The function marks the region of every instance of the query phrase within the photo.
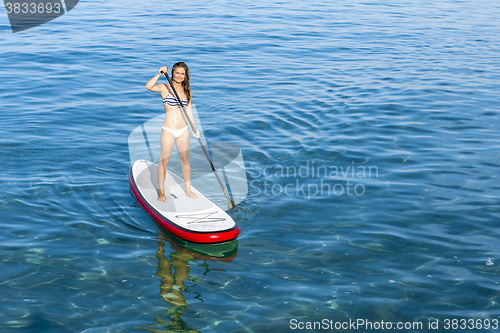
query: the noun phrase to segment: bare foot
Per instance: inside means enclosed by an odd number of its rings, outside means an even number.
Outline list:
[[[186,195],[190,197],[191,198],[196,199],[198,196],[194,193],[191,191],[187,192],[189,191],[186,191]]]
[[[162,202],[166,202],[167,200],[166,196],[165,195],[164,190],[159,190],[158,200]]]

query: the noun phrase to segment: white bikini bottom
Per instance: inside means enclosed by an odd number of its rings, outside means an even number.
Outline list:
[[[188,128],[186,125],[184,128],[182,128],[177,130],[173,130],[163,126],[161,127],[174,135],[174,138],[177,138],[185,132]]]

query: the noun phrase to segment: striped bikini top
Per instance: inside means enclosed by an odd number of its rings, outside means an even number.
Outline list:
[[[180,105],[176,97],[171,95],[169,91],[169,94],[163,99],[163,103],[168,105],[171,106],[178,106]],[[183,106],[187,106],[188,102],[187,99],[181,99],[182,104]]]

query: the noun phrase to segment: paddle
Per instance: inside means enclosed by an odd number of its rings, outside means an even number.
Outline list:
[[[228,208],[230,210],[234,208],[235,206],[234,202],[230,198],[218,175],[214,166],[199,136],[197,139],[216,177],[222,189],[227,200]],[[180,98],[177,93],[169,76],[167,72],[160,71],[160,73],[165,75],[182,109],[184,116],[191,127],[193,132],[195,131],[195,127],[188,115],[182,103]]]

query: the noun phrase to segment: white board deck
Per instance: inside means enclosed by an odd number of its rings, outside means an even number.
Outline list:
[[[165,184],[165,195],[168,202],[160,202],[158,199],[158,191],[159,187],[158,183],[157,172],[158,165],[146,160],[138,160],[132,165],[131,172],[131,177],[135,183],[136,188],[143,200],[167,221],[182,229],[201,233],[211,232],[215,233],[219,232],[223,232],[236,227],[234,220],[223,210],[213,203],[195,188],[191,186],[192,191],[199,196],[194,200],[185,194],[185,187],[183,179],[167,169]]]

